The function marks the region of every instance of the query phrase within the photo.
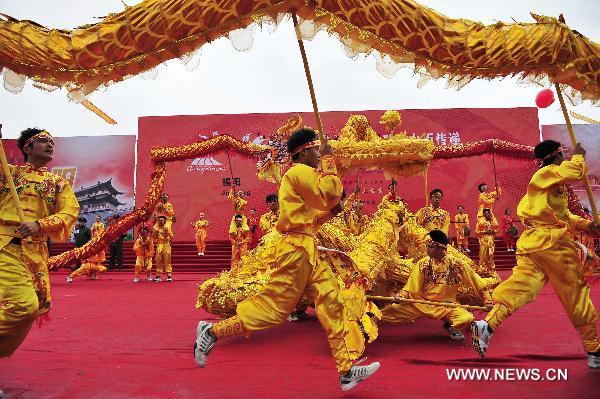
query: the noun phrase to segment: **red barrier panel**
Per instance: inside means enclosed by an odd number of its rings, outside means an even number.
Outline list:
[[[257,180],[255,161],[222,153],[168,164],[165,190],[171,197],[177,218],[174,228],[175,240],[193,240],[193,231],[190,223],[195,221],[199,212],[203,211],[212,223],[208,239],[226,239],[233,208],[225,196],[231,187],[248,193],[249,208],[256,208],[258,216],[266,211],[265,196],[276,191],[277,186]],[[152,167],[149,155],[152,147],[185,145],[220,134],[227,134],[247,141],[260,143],[296,113],[258,114],[145,117],[139,118],[136,198],[145,198]],[[539,141],[537,108],[510,108],[506,109],[401,110],[403,122],[400,130],[405,130],[409,135],[426,136],[439,145],[471,142],[494,138],[521,144],[534,145]],[[445,193],[444,208],[454,214],[457,205],[463,204],[472,216],[476,211],[478,183],[487,182],[491,188],[494,184],[493,161],[490,155],[471,158],[434,161],[429,172],[429,190],[440,187]],[[535,169],[532,163],[495,156],[496,172],[505,194],[494,210],[498,215],[507,207],[514,208],[524,193],[526,184]],[[374,211],[389,183],[380,171],[363,171],[359,172],[366,212]],[[383,127],[377,122],[384,111],[337,111],[322,113],[324,127],[330,136],[339,132],[351,114],[365,114],[378,134],[385,134]],[[423,176],[400,179],[399,192],[414,211],[425,204],[425,189]],[[344,178],[347,191],[352,191],[356,183],[356,174]],[[313,113],[300,113],[306,126],[315,126]]]

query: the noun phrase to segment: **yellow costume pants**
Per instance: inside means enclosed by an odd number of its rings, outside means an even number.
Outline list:
[[[7,244],[0,252],[0,357],[10,356],[20,345],[24,340],[38,314],[39,304],[32,276],[26,265],[21,247],[13,244]]]
[[[345,311],[340,287],[330,268],[324,263],[317,261],[317,265],[312,265],[304,248],[300,247],[292,251],[285,251],[277,254],[276,268],[263,292],[241,302],[237,307],[237,315],[216,324],[213,331],[219,338],[268,328],[282,323],[295,308],[304,293],[310,300],[314,300],[317,316],[327,335],[332,354],[336,362],[337,370],[341,373],[345,373],[351,369],[350,351],[345,342],[348,332],[345,320]]]
[[[152,268],[152,257],[150,257],[136,256],[136,261],[135,265],[134,270],[136,277],[143,270],[147,271],[149,275]]]
[[[248,251],[248,243],[240,245],[239,246],[235,244],[232,245],[232,256],[231,263],[232,267],[236,265],[240,260],[242,256],[246,255]]]
[[[156,275],[160,277],[163,272],[164,271],[169,276],[172,272],[171,257],[171,253],[158,253],[160,254],[156,254]]]
[[[457,229],[457,238],[456,236],[457,247],[459,250],[463,250],[468,248],[468,237],[465,236],[464,231],[463,229]]]
[[[600,350],[600,343],[595,324],[598,318],[597,312],[590,298],[590,288],[584,279],[581,265],[574,242],[565,235],[550,248],[539,252],[517,256],[517,265],[513,270],[513,275],[494,289],[492,297],[495,305],[486,318],[492,329],[496,329],[505,318],[526,304],[532,302],[545,285],[550,282],[569,317],[572,323],[579,333],[584,347],[589,352],[594,352]]]
[[[197,248],[197,251],[200,252],[204,253],[206,248],[206,242],[207,234],[206,230],[200,230],[196,233],[195,238],[195,240]]]
[[[104,272],[108,269],[107,268],[99,263],[93,262],[85,262],[76,270],[71,273],[70,276],[71,278],[75,278],[85,274],[89,274],[95,272]]]
[[[400,303],[387,306],[382,311],[382,321],[392,323],[411,323],[415,320],[422,317],[426,317],[445,321],[451,324],[452,328],[459,330],[463,330],[473,322],[474,318],[470,312],[461,308],[456,308],[409,303]]]
[[[490,240],[486,237],[480,240],[479,265],[489,272],[495,272],[494,253],[495,248],[494,247],[493,236],[490,244]]]

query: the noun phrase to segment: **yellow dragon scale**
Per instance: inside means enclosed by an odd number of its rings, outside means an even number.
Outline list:
[[[554,18],[534,15],[535,23],[494,24],[487,25],[464,19],[451,19],[411,0],[373,1],[349,0],[291,1],[261,0],[146,0],[119,13],[111,14],[100,22],[71,30],[50,29],[30,21],[21,21],[8,17],[0,22],[0,65],[41,83],[59,86],[70,85],[89,93],[100,87],[146,71],[170,59],[181,56],[234,30],[295,10],[301,19],[313,21],[317,27],[324,27],[356,52],[377,51],[390,57],[393,62],[414,64],[417,71],[436,78],[445,77],[458,87],[475,78],[490,78],[517,75],[540,81],[547,79],[569,86],[575,90],[572,94],[597,102],[600,98],[600,46]]]

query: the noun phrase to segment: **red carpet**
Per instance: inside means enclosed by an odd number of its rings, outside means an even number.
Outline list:
[[[383,365],[376,375],[345,395],[340,391],[335,370],[324,335],[315,317],[303,323],[285,323],[279,327],[255,334],[249,339],[238,337],[219,342],[211,355],[206,369],[198,369],[193,362],[192,347],[197,321],[208,316],[195,309],[196,285],[207,275],[193,274],[175,274],[176,281],[172,284],[134,283],[126,273],[112,273],[102,276],[100,281],[78,280],[67,287],[64,274],[53,274],[53,308],[51,321],[38,330],[36,326],[20,349],[12,358],[0,360],[0,386],[9,398],[368,398],[540,398],[597,398],[600,387],[600,371],[589,371],[576,333],[570,324],[551,288],[546,288],[535,303],[527,306],[504,323],[492,340],[488,358],[480,360],[468,344],[454,342],[447,338],[438,321],[420,320],[413,326],[382,326],[380,338],[366,350],[369,360],[379,360]],[[548,369],[567,369],[568,381],[541,382],[509,381],[448,381],[446,368],[475,370],[540,368],[543,377]],[[593,294],[596,304],[600,303],[600,291],[596,285]]]

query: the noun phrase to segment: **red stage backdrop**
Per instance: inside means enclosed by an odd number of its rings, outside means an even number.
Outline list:
[[[116,213],[121,215],[130,212],[133,208],[134,196],[135,138],[132,134],[118,136],[99,136],[55,137],[55,151],[54,158],[49,166],[49,170],[66,178],[71,184],[81,206],[80,215],[87,218],[89,227],[94,222],[96,215],[101,215],[103,219]],[[10,164],[23,164],[23,157],[17,146],[16,140],[3,140]]]
[[[578,140],[586,150],[586,158],[588,170],[588,175],[594,196],[597,205],[600,198],[600,125],[586,124],[578,124],[573,126],[575,134]],[[567,125],[546,125],[542,126],[542,135],[544,140],[551,139],[561,142],[566,147],[572,147],[567,128]],[[572,186],[575,192],[576,192],[581,201],[583,206],[591,210],[589,200],[583,184],[579,183]]]
[[[208,240],[227,239],[227,231],[232,214],[232,209],[226,195],[232,184],[238,190],[246,191],[250,208],[256,208],[258,216],[266,211],[265,195],[277,191],[277,186],[257,180],[255,161],[221,154],[168,164],[165,190],[171,197],[177,218],[174,228],[175,240],[193,240],[192,222],[196,220],[199,212],[204,212],[212,224]],[[219,134],[228,134],[239,139],[260,143],[296,113],[258,114],[146,117],[139,118],[137,179],[136,194],[139,202],[145,197],[152,169],[149,153],[153,146],[176,146],[206,139]],[[530,145],[539,143],[537,108],[510,108],[506,109],[470,109],[402,110],[402,128],[410,135],[424,135],[438,144],[456,144],[494,138]],[[434,162],[430,168],[428,189],[441,188],[445,194],[443,206],[454,215],[457,206],[462,203],[472,216],[476,211],[478,193],[476,187],[482,181],[494,186],[493,156]],[[533,163],[507,160],[496,156],[496,170],[498,179],[505,192],[495,211],[498,217],[506,207],[514,208],[525,191],[525,186],[534,170]],[[361,194],[366,203],[365,210],[370,213],[376,208],[389,183],[380,171],[362,171],[360,178]],[[378,122],[384,111],[338,111],[321,113],[326,132],[331,136],[339,132],[351,114],[365,114],[378,134],[384,134],[384,130]],[[424,178],[418,176],[399,180],[399,191],[415,212],[425,204]],[[352,191],[356,183],[356,175],[344,178],[347,193]],[[306,125],[315,126],[313,113],[300,113]]]

